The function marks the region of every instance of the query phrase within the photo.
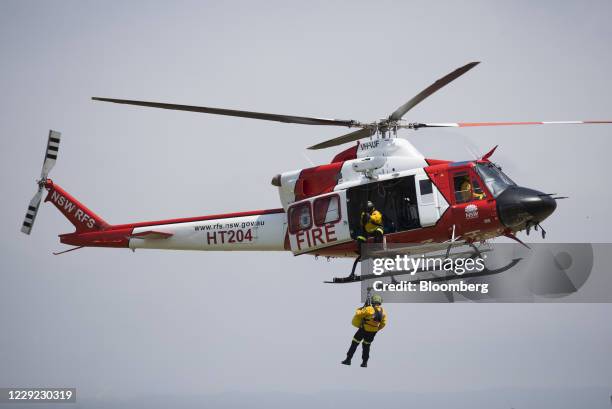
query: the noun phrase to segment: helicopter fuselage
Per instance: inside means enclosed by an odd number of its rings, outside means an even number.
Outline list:
[[[367,201],[372,201],[383,216],[384,239],[386,243],[401,243],[415,245],[461,240],[465,242],[478,242],[536,225],[554,210],[555,202],[547,195],[517,186],[486,158],[477,161],[457,162],[427,159],[407,140],[396,138],[386,138],[358,144],[338,154],[329,164],[282,173],[273,178],[272,184],[278,188],[282,208],[118,225],[109,225],[49,179],[45,185],[49,193],[47,197],[76,227],[76,232],[60,235],[60,242],[77,246],[116,247],[183,250],[260,251],[292,251],[295,255],[306,254],[339,257],[355,257],[357,253],[356,237],[363,233],[360,220]]]

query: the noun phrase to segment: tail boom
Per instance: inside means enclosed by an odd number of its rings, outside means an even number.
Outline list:
[[[49,191],[45,200],[51,202],[76,228],[76,232],[60,235],[60,243],[81,247],[145,248],[152,249],[222,251],[270,251],[287,249],[286,216],[284,209],[271,209],[195,217],[116,225],[109,224],[58,185],[47,178],[45,188]]]

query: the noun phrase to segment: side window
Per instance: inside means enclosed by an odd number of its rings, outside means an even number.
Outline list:
[[[454,191],[455,199],[456,203],[462,203],[469,202],[472,198],[472,187],[469,176],[467,172],[459,172],[454,175],[453,179]]]
[[[311,213],[310,202],[306,202],[293,206],[289,208],[288,218],[289,222],[289,233],[295,233],[301,230],[309,229],[312,225],[312,217]]]
[[[434,203],[433,190],[432,184],[431,180],[427,179],[428,180],[420,180],[419,182],[419,186],[421,198],[421,202],[424,204],[429,204]]]
[[[340,205],[339,198],[336,194],[322,198],[316,199],[313,205],[314,221],[315,225],[319,226],[323,225],[327,223],[332,223],[336,222],[340,220]]]

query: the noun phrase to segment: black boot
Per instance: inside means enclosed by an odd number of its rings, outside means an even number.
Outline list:
[[[369,359],[370,352],[370,348],[371,344],[364,341],[362,345],[362,362],[361,367],[365,368],[367,367],[367,363]]]
[[[351,364],[351,360],[359,344],[360,343],[353,340],[347,352],[347,356],[345,360],[341,362],[341,363],[345,365],[349,365]]]

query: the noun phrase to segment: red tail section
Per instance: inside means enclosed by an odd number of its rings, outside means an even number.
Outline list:
[[[106,229],[109,225],[100,217],[81,203],[58,185],[53,183],[49,178],[45,183],[48,194],[45,200],[53,203],[75,227],[77,233],[91,232]]]

